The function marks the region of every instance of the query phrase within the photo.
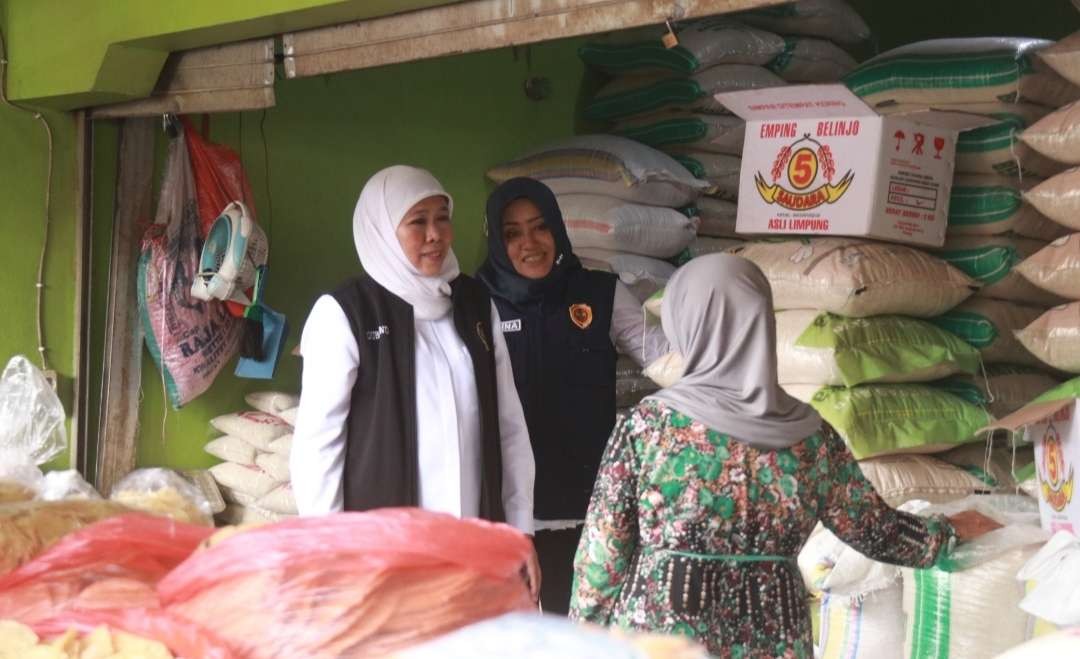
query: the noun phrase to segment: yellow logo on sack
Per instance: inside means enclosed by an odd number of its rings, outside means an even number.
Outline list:
[[[806,135],[802,139],[782,148],[778,153],[771,170],[772,184],[759,171],[755,176],[756,189],[767,204],[777,204],[789,210],[802,211],[812,209],[827,203],[835,203],[845,194],[853,182],[854,174],[850,169],[836,184],[832,184],[836,171],[835,162],[828,146],[820,143]],[[787,187],[778,182],[782,177],[786,181]]]
[[[1072,467],[1068,466],[1068,473],[1066,478],[1066,466],[1059,433],[1052,423],[1050,424],[1042,440],[1043,457],[1042,462],[1043,471],[1040,487],[1043,498],[1054,511],[1061,512],[1068,506],[1072,499],[1074,487],[1074,471]]]

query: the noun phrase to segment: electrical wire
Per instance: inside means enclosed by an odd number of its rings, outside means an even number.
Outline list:
[[[0,31],[0,101],[7,107],[30,114],[41,123],[45,131],[48,150],[45,194],[43,235],[35,285],[36,291],[36,329],[39,355],[43,371],[49,370],[46,353],[43,324],[44,271],[48,246],[51,215],[51,192],[53,173],[54,150],[52,129],[42,114],[9,101],[6,92],[6,79],[8,64],[2,31]]]

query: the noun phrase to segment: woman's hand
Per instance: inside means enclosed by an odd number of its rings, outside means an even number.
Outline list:
[[[958,513],[947,518],[954,528],[956,532],[958,542],[969,542],[991,531],[1001,528],[1000,524],[983,514],[973,510]]]

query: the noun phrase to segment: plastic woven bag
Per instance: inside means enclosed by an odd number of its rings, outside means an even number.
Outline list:
[[[303,518],[262,526],[233,535],[189,558],[158,584],[161,601],[169,612],[212,630],[239,654],[250,659],[356,657],[379,656],[477,621],[512,611],[533,609],[521,570],[531,549],[527,539],[511,527],[413,509],[385,509],[362,513],[345,513],[319,518]]]

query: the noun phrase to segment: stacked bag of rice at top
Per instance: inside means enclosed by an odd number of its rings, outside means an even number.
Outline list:
[[[282,392],[259,392],[246,395],[245,400],[254,409],[224,415],[211,419],[211,425],[223,435],[207,443],[204,451],[224,461],[209,470],[227,503],[225,511],[219,515],[219,521],[228,524],[273,521],[296,515],[296,506],[290,482],[289,467],[293,426],[300,397]]]
[[[611,135],[587,135],[560,140],[533,150],[512,161],[495,166],[486,173],[496,184],[521,175],[542,181],[555,193],[575,252],[587,266],[615,272],[642,300],[663,285],[675,270],[666,260],[685,250],[697,234],[697,216],[677,209],[691,208],[708,183],[697,178],[669,156],[652,148],[625,138]]]
[[[591,67],[615,77],[583,108],[586,119],[609,121],[614,132],[662,150],[681,162],[694,175],[709,182],[710,190],[696,204],[700,236],[678,260],[679,264],[701,254],[725,250],[739,240],[734,230],[745,122],[727,111],[712,98],[716,93],[797,83],[837,82],[855,67],[855,60],[834,42],[853,45],[870,37],[867,25],[843,0],[806,0],[779,7],[687,22],[676,27],[677,46],[665,47],[660,28],[646,40],[625,44],[590,43],[578,50],[583,61]]]

